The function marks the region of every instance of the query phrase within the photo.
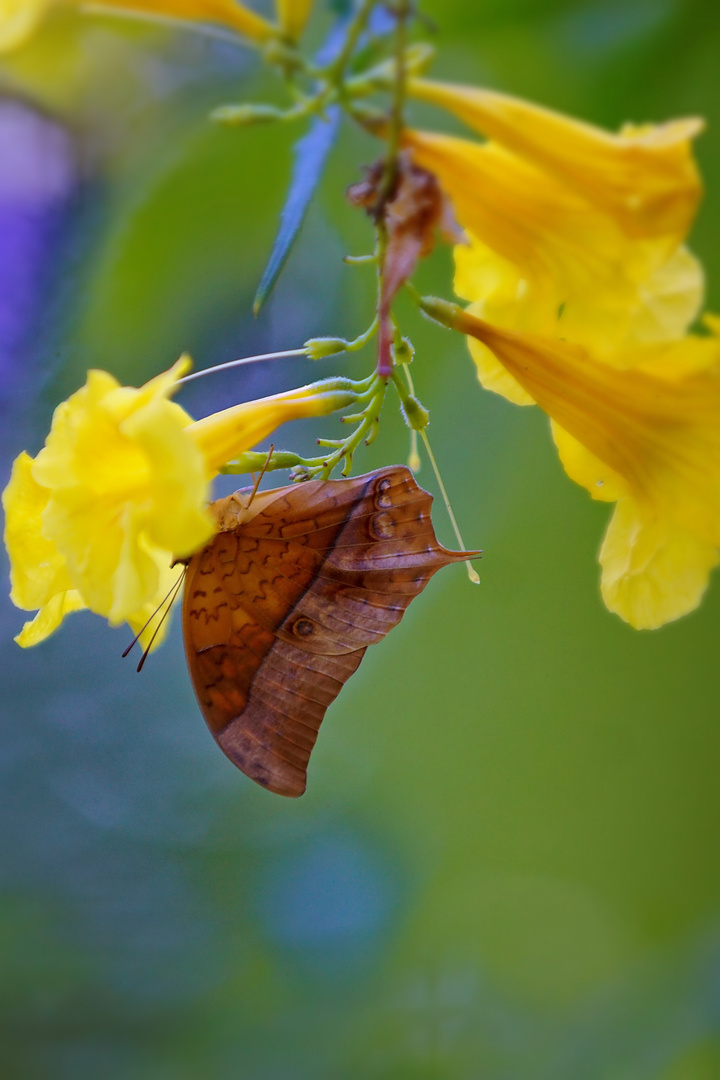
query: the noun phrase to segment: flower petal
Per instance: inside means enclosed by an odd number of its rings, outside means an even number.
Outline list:
[[[517,405],[524,406],[536,404],[534,400],[498,360],[490,349],[479,341],[473,338],[468,338],[468,345],[471,356],[476,365],[478,380],[484,388],[502,396],[512,403]],[[486,308],[484,304],[471,305],[468,309],[471,313],[485,314]]]
[[[43,641],[57,629],[67,614],[87,608],[77,590],[69,590],[58,593],[51,597],[49,601],[41,607],[34,619],[25,623],[20,633],[14,639],[22,648],[31,647]]]
[[[302,33],[312,12],[315,0],[276,0],[277,19],[281,29],[285,35],[294,41],[298,40]]]
[[[48,491],[33,479],[33,459],[23,451],[14,462],[10,480],[2,495],[2,500],[6,518],[4,540],[10,558],[11,600],[17,607],[27,610],[34,610],[46,604],[57,594],[63,592],[71,587],[65,562],[54,543],[44,537],[42,529],[42,516],[48,501]]]
[[[168,408],[169,403],[163,398],[155,398],[129,416],[120,426],[120,431],[144,454],[148,472],[148,500],[142,520],[148,537],[156,545],[181,558],[199,549],[212,535],[213,525],[205,506],[208,483],[208,470],[204,457],[192,439],[187,436],[188,427],[179,425],[175,412]]]
[[[629,486],[622,476],[610,468],[577,439],[576,439],[551,419],[551,431],[562,464],[569,477],[578,484],[585,487],[594,500],[612,502],[629,494]]]
[[[173,19],[216,23],[226,27],[247,38],[258,43],[264,43],[276,32],[273,26],[250,8],[236,0],[93,0],[90,6],[100,9],[105,7],[119,11],[133,11],[143,14],[161,16]]]
[[[115,392],[111,393],[109,389],[100,395],[103,400],[104,408],[108,410],[118,423],[144,405],[156,399],[169,399],[178,390],[178,381],[191,370],[192,362],[188,354],[183,354],[170,369],[160,373],[138,388],[122,386],[115,382]],[[179,406],[175,405],[179,419],[183,418],[183,425],[189,424],[193,419]],[[106,372],[88,372],[88,383],[91,375],[113,379]]]
[[[136,507],[128,504],[124,509],[117,537],[120,541],[117,551],[113,551],[107,575],[107,586],[109,590],[108,606],[103,612],[113,626],[138,617],[138,613],[160,600],[164,594],[161,576],[172,561],[172,555],[167,551],[158,550],[148,543],[142,529],[142,518]],[[86,574],[88,596],[92,587],[99,606],[103,582],[100,573]],[[98,557],[97,564],[98,568],[102,565]]]
[[[658,264],[645,280],[638,283],[638,301],[632,324],[632,335],[625,339],[645,343],[671,341],[681,337],[697,316],[704,300],[705,280],[703,268],[698,259],[684,247],[679,247],[667,260]]]
[[[89,371],[87,383],[56,410],[46,444],[33,466],[33,478],[46,493],[42,516],[42,534],[52,539],[73,587],[79,590],[88,607],[115,623],[128,620],[158,601],[157,591],[174,556],[190,554],[212,535],[212,524],[206,509],[209,469],[200,450],[187,434],[192,420],[180,407],[166,399],[189,364],[184,360],[139,389],[120,386],[113,377],[102,371]]]
[[[523,100],[482,88],[442,83],[421,79],[410,79],[408,89],[412,95],[447,109],[475,130],[501,144],[554,177],[609,214],[628,235],[636,237],[674,236],[683,240],[692,222],[703,189],[692,155],[691,140],[703,130],[704,122],[698,118],[679,119],[656,126],[626,127],[617,135]]]
[[[114,447],[117,441],[116,425],[103,409],[104,402],[119,385],[111,375],[103,371],[93,370],[88,372],[86,384],[56,408],[45,446],[39,453],[33,467],[34,480],[50,490],[76,485],[79,466],[89,477],[97,477],[101,490],[106,481],[107,463],[112,460]]]
[[[342,380],[330,379],[301,387],[294,390],[237,405],[195,422],[186,431],[201,451],[210,469],[215,472],[263,439],[282,423],[296,419],[325,415],[354,403],[356,395],[341,388]]]
[[[31,38],[51,5],[52,0],[0,0],[0,54],[11,51],[25,44],[27,40]]]
[[[511,333],[479,319],[455,305],[423,301],[425,312],[484,343],[534,400],[560,426],[623,478],[636,498],[650,502],[676,522],[711,543],[720,544],[720,341],[691,337],[667,347],[667,355],[682,367],[690,366],[684,356],[689,353],[692,361],[697,350],[705,360],[708,349],[715,352],[715,366],[673,381],[637,368],[617,369],[597,360],[591,353],[568,342]]]
[[[674,238],[631,240],[605,211],[592,206],[558,181],[496,145],[481,145],[452,137],[407,130],[404,139],[418,164],[434,173],[452,202],[459,221],[469,234],[470,246],[457,248],[458,275],[456,290],[466,299],[484,304],[489,319],[511,328],[561,336],[593,349],[597,354],[610,358],[617,347],[681,337],[700,307],[703,283],[699,265],[686,253],[679,254]],[[483,279],[492,286],[491,292],[482,286]]]
[[[653,629],[687,614],[699,605],[708,583],[709,573],[720,561],[717,546],[703,540],[665,517],[655,515],[652,508],[639,503],[630,497],[619,501],[606,533],[599,556],[603,570],[601,585],[602,596],[609,610],[615,612],[637,629]]]

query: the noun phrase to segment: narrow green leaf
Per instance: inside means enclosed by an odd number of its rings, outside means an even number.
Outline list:
[[[341,113],[339,108],[333,106],[326,110],[325,116],[315,118],[308,133],[295,144],[293,174],[286,202],[281,214],[281,221],[272,252],[255,297],[253,311],[257,315],[273,289],[298,235],[338,133]]]

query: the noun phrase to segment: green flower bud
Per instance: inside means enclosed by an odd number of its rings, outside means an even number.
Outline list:
[[[330,337],[319,337],[311,339],[304,343],[309,358],[313,360],[318,360],[347,351],[349,343],[345,339]]]
[[[410,395],[401,402],[401,411],[406,424],[413,430],[420,431],[426,428],[429,423],[429,412],[416,397]]]
[[[238,105],[223,105],[213,110],[210,115],[210,119],[214,122],[227,125],[242,126],[258,123],[267,123],[279,121],[283,118],[283,112],[274,106],[259,104],[240,104]]]

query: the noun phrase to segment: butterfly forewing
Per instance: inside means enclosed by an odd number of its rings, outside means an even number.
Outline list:
[[[408,605],[441,566],[478,553],[450,552],[436,541],[430,517],[432,498],[418,487],[408,469],[397,465],[352,480],[313,481],[263,493],[257,512],[224,510],[228,500],[219,500],[221,531],[189,564],[185,588],[183,624],[188,665],[200,706],[210,729],[227,756],[252,779],[280,795],[298,796],[305,790],[307,764],[325,711],[357,668],[368,645],[380,640],[401,618]]]

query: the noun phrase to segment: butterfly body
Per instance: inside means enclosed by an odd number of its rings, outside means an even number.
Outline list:
[[[430,518],[431,496],[418,487],[408,469],[395,465],[352,480],[311,481],[258,494],[247,507],[238,492],[213,504],[219,532],[188,564],[183,603],[183,627],[188,665],[198,700],[210,730],[227,756],[253,780],[279,794],[296,797],[305,791],[307,765],[324,713],[361,662],[367,646],[382,639],[439,567],[478,553],[450,552],[437,542]]]

